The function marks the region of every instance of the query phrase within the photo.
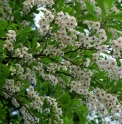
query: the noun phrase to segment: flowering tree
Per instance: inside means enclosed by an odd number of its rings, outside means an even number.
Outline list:
[[[122,20],[121,1],[113,0],[38,0],[0,0],[0,15],[1,13],[0,22],[0,123],[3,124],[75,124],[90,124],[103,123],[107,124],[113,121],[118,124],[122,124],[122,91],[122,62],[121,58],[122,54]],[[39,27],[35,26],[34,17],[37,13],[42,12],[42,16],[38,22]]]

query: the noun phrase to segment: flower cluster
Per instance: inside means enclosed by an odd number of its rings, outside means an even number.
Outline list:
[[[20,105],[16,99],[14,98],[13,97],[11,101],[15,108],[16,108],[20,107]]]
[[[114,39],[112,43],[113,54],[115,58],[121,57],[120,56],[120,52],[122,49],[122,37],[118,37],[115,41]]]
[[[39,7],[48,6],[52,6],[54,4],[53,0],[27,0],[23,2],[23,8],[25,13],[29,13],[31,9],[35,6]]]
[[[62,0],[56,7],[54,4],[53,0],[24,0],[22,7],[20,5],[17,11],[11,11],[9,4],[11,5],[13,1],[9,3],[5,0],[3,1],[5,8],[0,9],[1,13],[4,9],[9,16],[8,17],[3,13],[3,18],[9,20],[7,26],[8,31],[5,37],[0,38],[4,43],[4,49],[1,50],[2,55],[1,66],[0,70],[3,71],[6,65],[9,69],[9,75],[3,77],[6,81],[1,89],[4,93],[5,97],[11,99],[12,107],[19,109],[20,114],[23,118],[22,120],[25,124],[44,123],[54,121],[50,123],[59,124],[64,124],[64,119],[68,119],[66,114],[62,112],[67,107],[72,113],[76,113],[80,116],[78,108],[83,109],[79,107],[81,104],[75,101],[82,99],[82,104],[87,107],[90,112],[97,113],[105,117],[111,116],[112,119],[115,119],[122,124],[122,116],[121,105],[119,101],[119,97],[114,94],[114,91],[118,95],[120,91],[115,91],[113,87],[107,90],[106,82],[107,83],[106,77],[110,83],[116,82],[111,86],[114,87],[122,76],[122,64],[121,59],[122,41],[121,32],[109,27],[110,26],[116,27],[116,29],[120,28],[115,26],[121,23],[116,21],[116,19],[112,19],[112,13],[109,17],[108,6],[106,3],[106,15],[103,21],[103,17],[102,8],[96,0],[79,0],[72,4],[68,3],[74,1],[70,0],[65,0],[63,4]],[[38,23],[39,27],[33,25],[32,15],[40,8],[42,15]],[[82,11],[78,16],[77,14],[79,10],[74,10],[75,15],[67,12],[75,8],[77,3],[82,5]],[[66,105],[60,99],[61,94],[66,95],[74,102],[67,101]],[[10,23],[13,19],[12,12],[16,17],[19,11],[21,17],[20,21],[18,17],[14,22]],[[90,15],[97,19],[96,16],[98,16],[98,21],[90,21]],[[34,27],[32,30],[24,27],[29,24]],[[119,10],[115,7],[111,7],[111,11],[118,12]],[[104,24],[109,25],[106,30]],[[80,20],[80,17],[82,17],[87,20]],[[111,20],[111,26],[107,23]],[[0,7],[2,7],[2,2],[0,2]],[[21,37],[25,41],[21,42]],[[99,73],[104,75],[97,76]],[[91,10],[88,6],[93,7]],[[34,113],[38,111],[38,115]],[[106,20],[107,17],[111,19]],[[12,23],[19,23],[18,25]],[[50,8],[54,6],[54,9]],[[19,25],[21,23],[23,27]],[[114,22],[116,25],[112,25]],[[23,10],[19,9],[23,8]]]
[[[122,63],[121,66],[118,66],[116,60],[111,58],[105,59],[107,60],[103,59],[99,59],[99,56],[101,56],[97,53],[93,55],[93,59],[101,70],[106,71],[109,73],[107,74],[110,78],[111,80],[115,79],[116,81],[121,78],[122,78],[122,73],[121,68],[122,70]]]
[[[25,27],[29,25],[31,23],[28,21],[23,20],[21,24],[22,24],[23,27]]]
[[[60,124],[63,124],[63,121],[60,116],[62,116],[62,109],[60,108],[58,108],[57,104],[56,99],[52,98],[48,96],[47,95],[46,100],[50,106],[52,106],[55,111],[55,115],[54,115],[56,120],[58,120],[58,122],[56,122],[55,120],[55,124],[58,124],[59,121]]]
[[[22,86],[16,84],[20,84],[20,82],[18,81],[15,83],[15,81],[13,79],[7,79],[5,84],[4,84],[3,88],[5,88],[9,92],[11,93],[19,92],[20,91],[20,87]],[[19,87],[20,86],[20,87]]]
[[[14,51],[13,57],[24,58],[24,62],[29,64],[30,63],[31,63],[33,58],[32,54],[28,52],[28,48],[25,46],[21,46],[21,48],[16,48]]]
[[[53,75],[51,74],[43,74],[42,76],[46,81],[50,81],[52,85],[54,85],[55,86],[58,82],[57,78]]]
[[[86,40],[88,42],[90,39],[93,43],[94,41],[94,46],[97,50],[98,49],[99,52],[102,52],[106,50],[106,46],[105,45],[101,45],[107,40],[107,36],[105,30],[100,28],[100,23],[98,22],[88,21],[84,21],[84,24],[87,24],[91,31],[92,30],[95,31],[95,34],[91,36],[93,37],[87,37],[89,36],[84,37],[83,33],[81,36],[81,40],[80,38],[81,42],[82,40]]]
[[[41,70],[43,70],[43,66],[45,66],[41,63],[38,63],[38,65],[39,67],[34,66],[33,65],[32,70],[28,68],[25,69],[19,64],[14,65],[16,66],[16,70],[15,72],[19,77],[21,80],[25,79],[33,85],[36,85],[36,80],[35,76],[36,76],[35,74],[38,70],[40,74],[40,76],[41,76],[46,80],[48,81],[49,80],[53,83],[51,84],[55,86],[57,82],[58,81],[56,77],[50,74],[43,74],[45,73]],[[31,103],[30,101],[30,107],[31,107],[41,113],[42,113],[42,109],[43,103],[44,98],[39,96],[37,92],[35,91],[33,86],[30,86],[28,90],[27,88],[27,92],[28,96],[32,101]],[[64,123],[62,122],[63,120],[58,117],[62,114],[62,111],[58,108],[55,106],[54,106],[57,117],[56,115],[56,120],[57,118],[59,122]],[[26,118],[24,117],[29,118],[25,116],[27,115],[23,115],[24,113],[22,112],[23,117]],[[55,105],[57,105],[57,102],[55,102]],[[33,120],[28,120],[31,121]],[[50,105],[52,105],[51,103]]]
[[[82,4],[82,6],[83,11],[84,9],[83,14],[86,15],[89,13],[88,11],[84,0],[80,0],[81,6]],[[100,7],[98,6],[96,6],[96,7],[95,11],[97,16],[101,18],[102,17],[100,17],[102,12]],[[98,3],[94,0],[89,0],[87,1],[94,5],[98,5],[96,4]]]
[[[21,113],[23,117],[24,123],[25,124],[37,123],[38,124],[39,122],[39,118],[38,118],[34,116],[30,113],[29,112],[27,109],[29,107],[25,106],[27,107],[23,106],[22,106],[20,110]]]
[[[96,88],[95,91],[90,93],[91,92],[87,93],[86,98],[87,102],[87,106],[89,110],[89,111],[96,112],[100,112],[98,113],[102,114],[103,117],[111,116],[113,120],[114,119],[117,119],[120,123],[121,121],[121,114],[122,116],[121,108],[118,104],[118,100],[117,97],[116,97],[111,94],[107,93],[103,90],[100,90],[99,88]],[[109,114],[108,111],[108,110],[110,110]]]
[[[15,71],[17,75],[21,80],[25,80],[26,79],[30,84],[35,85],[36,85],[36,75],[34,71],[28,68],[24,69],[20,64],[16,64],[16,71]]]
[[[55,19],[55,23],[59,25],[60,27],[65,28],[66,27],[70,28],[74,28],[78,25],[77,24],[75,17],[71,16],[68,14],[66,13],[65,15],[62,11],[58,13],[57,14],[57,18]]]
[[[92,73],[90,72],[86,72],[80,69],[79,67],[75,66],[71,66],[71,72],[72,76],[76,78],[76,81],[71,81],[70,87],[71,85],[71,91],[74,91],[79,94],[86,94],[88,91],[90,85]]]
[[[42,34],[46,35],[44,34],[50,33],[52,28],[50,27],[50,23],[53,21],[54,17],[54,16],[51,11],[50,11],[46,9],[42,10],[44,11],[44,16],[42,16],[38,23],[40,27],[39,33],[42,35]]]
[[[12,9],[9,4],[8,1],[9,0],[3,0],[1,1],[0,2],[0,11],[1,15],[0,20],[4,20],[2,21],[6,20],[10,20],[13,21],[14,19],[13,12],[12,14]]]
[[[13,49],[14,45],[13,47],[15,40],[16,42],[16,32],[13,30],[9,30],[7,34],[7,40],[5,41],[4,48],[5,48],[9,51],[13,51]]]
[[[33,100],[30,104],[30,105],[34,110],[35,108],[38,112],[42,113],[42,108],[41,108],[43,104],[43,97],[39,97],[35,91],[34,92],[34,87],[32,86],[30,86],[27,93],[29,98],[31,98]]]

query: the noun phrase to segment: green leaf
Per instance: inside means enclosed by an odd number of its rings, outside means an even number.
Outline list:
[[[6,29],[7,27],[7,21],[0,21],[0,31]]]
[[[2,72],[0,72],[0,87],[4,87],[3,86],[5,82],[5,78]],[[0,93],[1,95],[1,91]]]
[[[27,80],[21,80],[22,84],[23,84],[23,91],[25,91],[25,87],[29,87],[30,85]],[[23,93],[24,93],[24,92]]]
[[[87,57],[91,58],[94,52],[95,51],[88,50],[86,50],[83,52],[85,57]]]
[[[68,79],[67,78],[64,74],[60,73],[60,75],[59,75],[63,80],[65,83],[68,83]]]
[[[48,87],[49,83],[50,85],[49,81],[45,81],[47,82],[43,82],[40,86],[40,88],[44,88]]]
[[[77,0],[75,0],[75,4],[76,14],[77,19],[79,16],[80,14],[81,16],[82,11],[82,7],[81,3]]]
[[[72,61],[78,65],[80,65],[82,61],[81,57],[75,57],[77,58],[73,58]]]
[[[42,58],[42,61],[47,64],[52,62],[53,61],[49,58]]]
[[[75,111],[79,117],[80,121],[80,124],[86,124],[87,119],[86,118],[88,113],[88,109],[83,105],[81,105],[80,108],[76,109],[76,111]]]
[[[66,103],[70,102],[70,95],[67,93],[62,94],[59,98],[59,102],[62,104],[68,104]]]
[[[27,38],[27,35],[25,34],[21,35],[18,35],[16,38],[17,42],[21,42],[22,43],[26,42]]]
[[[68,13],[73,9],[70,7],[66,7],[65,9],[64,7],[64,12]]]
[[[108,11],[111,9],[115,2],[115,0],[104,0],[107,5]]]
[[[30,26],[26,26],[22,31],[20,34],[22,34],[29,33],[31,30]]]
[[[92,69],[96,71],[100,71],[101,70],[97,67],[96,63],[90,63],[92,64],[88,67],[91,69],[92,71]]]
[[[82,23],[84,22],[80,21],[78,24],[78,27],[77,25],[76,29],[81,28],[84,30],[85,29],[89,29],[88,25]]]
[[[26,43],[28,48],[31,49],[32,46],[30,45],[32,45],[30,41],[27,41]]]
[[[0,71],[4,77],[8,77],[9,73],[9,70],[7,66],[3,64],[0,63]]]
[[[6,31],[5,31],[7,27],[7,21],[0,21],[0,37],[6,37]]]
[[[37,45],[37,40],[35,36],[32,41],[32,48],[35,52]]]
[[[31,32],[31,28],[29,26],[25,27],[22,31],[21,29],[21,27],[16,38],[17,40],[17,42],[26,42],[27,38],[28,38],[28,34]]]
[[[57,26],[59,25],[56,25],[52,27],[52,31],[53,33],[59,30],[61,28]]]
[[[61,93],[62,95],[62,87],[59,83],[55,86],[56,88],[56,93],[57,99],[60,95]]]
[[[84,30],[84,28],[82,27],[77,27],[76,29],[77,31],[85,33]]]
[[[94,13],[96,8],[95,5],[96,4],[92,4],[94,3],[88,1],[84,1],[88,10],[90,13]]]
[[[72,124],[72,118],[68,117],[70,118],[66,117],[64,119],[64,124]]]
[[[109,43],[112,37],[112,33],[110,31],[106,30],[107,39],[106,43]]]
[[[11,7],[12,8],[14,9],[15,5],[15,1],[10,1],[9,4]]]
[[[74,98],[76,99],[69,100],[71,101],[66,105],[66,108],[70,108],[75,107],[79,105],[80,105],[80,101],[79,103],[78,99]],[[75,108],[75,109],[76,109],[77,108]]]
[[[34,13],[39,14],[40,11],[39,10],[35,10]]]
[[[104,0],[97,0],[98,5],[101,9],[102,13],[102,18],[106,18],[105,17],[107,13],[107,6]]]
[[[121,21],[122,19],[122,12],[120,12],[118,13],[112,14],[107,17],[110,18],[116,19]]]
[[[3,44],[5,44],[5,41],[1,40],[0,41],[0,51],[3,51]],[[3,57],[1,56],[0,56],[1,59]]]
[[[86,106],[82,105],[81,105],[79,109],[81,111],[87,114],[88,114],[88,110]]]
[[[57,10],[58,12],[63,10],[65,5],[61,0],[59,2],[58,0]]]
[[[88,14],[79,18],[81,19],[79,20],[87,20],[94,21],[98,21],[98,17],[96,15],[92,14]]]
[[[14,16],[16,20],[21,22],[22,20],[21,16],[20,15],[20,11],[15,11],[14,14]]]
[[[77,115],[78,115],[80,120],[80,124],[86,124],[86,120],[87,122],[86,117],[82,112],[83,111],[76,111]]]
[[[117,30],[122,31],[121,27],[117,24],[111,24],[106,26],[113,28]]]
[[[23,27],[21,23],[17,20],[17,24],[19,28],[19,32],[21,32],[23,29]]]
[[[121,91],[122,89],[122,83],[120,78],[117,83],[114,87],[113,92],[117,91]]]
[[[78,54],[76,53],[78,52],[72,52],[68,54],[71,55],[71,58],[76,58]]]

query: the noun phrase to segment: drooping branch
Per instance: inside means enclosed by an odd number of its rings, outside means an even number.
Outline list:
[[[9,18],[7,28],[9,26],[11,19],[12,15],[14,12],[17,6],[17,2],[18,4],[17,0],[15,0],[15,3],[14,8],[13,8]]]
[[[37,124],[38,124],[34,116],[30,111],[26,105],[19,99],[18,99],[16,95],[9,92],[2,88],[0,88],[0,90],[6,93],[12,97],[14,97],[19,103],[25,107],[28,112],[33,118],[36,123]]]
[[[4,121],[5,123],[10,124],[10,122],[5,119],[0,115],[0,119]]]
[[[90,78],[95,81],[103,90],[105,88],[93,77]]]
[[[37,8],[38,7],[34,6],[29,13],[22,18],[22,20],[26,20]]]

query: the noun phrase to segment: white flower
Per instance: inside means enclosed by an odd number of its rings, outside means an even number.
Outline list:
[[[62,109],[61,108],[58,108],[56,109],[57,115],[62,115]]]
[[[24,57],[23,56],[21,53],[20,49],[18,47],[15,51],[15,56],[16,56],[20,58]]]
[[[16,35],[16,32],[13,30],[9,30],[7,34],[8,37],[14,37],[15,39]]]
[[[4,47],[7,49],[9,50],[7,51],[13,51],[13,44],[8,40],[6,40],[5,43],[6,43]]]

